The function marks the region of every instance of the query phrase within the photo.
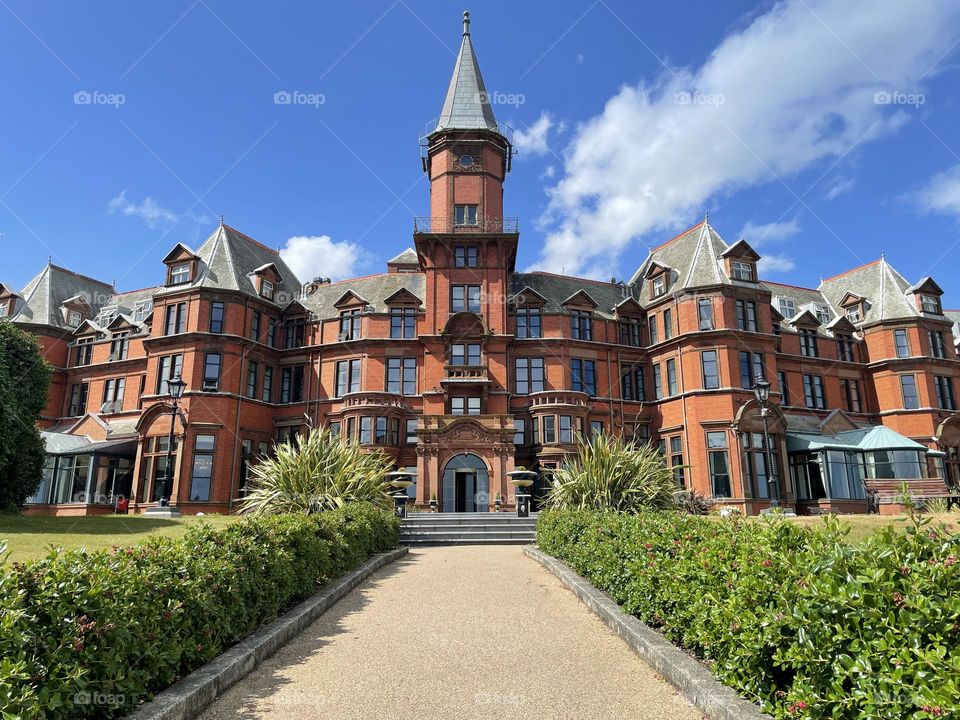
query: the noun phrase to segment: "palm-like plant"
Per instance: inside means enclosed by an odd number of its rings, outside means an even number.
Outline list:
[[[276,446],[273,457],[265,457],[252,467],[247,494],[240,502],[241,513],[274,514],[289,512],[311,514],[340,507],[350,502],[365,501],[387,508],[391,502],[384,485],[384,474],[389,467],[386,455],[379,449],[372,452],[362,450],[358,445],[344,442],[325,428],[312,428],[299,443],[284,443]]]
[[[598,509],[635,512],[643,508],[675,508],[674,494],[677,488],[671,469],[667,468],[661,454],[649,444],[637,445],[618,436],[601,434],[592,437],[590,441],[579,441],[576,453],[553,472],[552,483],[544,502],[546,508],[567,509]]]

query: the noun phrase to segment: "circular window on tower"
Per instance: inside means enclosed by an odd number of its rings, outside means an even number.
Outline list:
[[[465,154],[460,156],[459,161],[460,166],[465,167],[469,167],[473,166],[474,162],[474,158],[469,154]]]

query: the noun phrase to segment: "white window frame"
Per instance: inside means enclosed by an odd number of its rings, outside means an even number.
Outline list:
[[[190,263],[184,263],[172,266],[171,265],[170,274],[170,285],[178,285],[188,283],[190,280]]]
[[[731,261],[731,270],[733,277],[733,279],[742,281],[753,282],[755,281],[755,271],[753,263],[733,260],[735,261]]]

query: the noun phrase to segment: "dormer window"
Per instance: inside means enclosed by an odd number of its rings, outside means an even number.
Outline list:
[[[153,305],[152,300],[146,300],[148,301],[139,302],[135,304],[132,315],[132,319],[136,322],[143,322],[149,315],[152,310]]]
[[[931,295],[921,295],[921,308],[924,313],[941,314],[940,303],[939,299],[935,296]]]
[[[663,296],[667,290],[667,284],[665,276],[661,274],[653,279],[653,297],[655,298]]]
[[[275,286],[273,282],[264,278],[261,281],[260,293],[263,298],[270,300],[274,300],[275,294]]]
[[[740,261],[731,261],[731,267],[733,279],[738,280],[752,282],[755,276],[754,265],[751,263]]]
[[[68,314],[68,318],[67,323],[70,327],[78,327],[83,321],[83,315],[80,311],[71,310]]]
[[[186,283],[190,281],[190,264],[187,263],[171,266],[169,276],[169,280],[168,285],[177,285]]]
[[[478,223],[478,205],[465,205],[455,205],[455,225],[460,226],[476,226]]]
[[[116,316],[117,312],[117,307],[101,308],[96,321],[102,328],[108,326]]]
[[[0,303],[0,318],[4,318],[8,317],[9,313],[9,303]]]
[[[832,318],[831,313],[826,305],[821,303],[813,303],[813,311],[819,322],[824,325],[830,322]]]
[[[846,314],[847,320],[853,323],[858,323],[862,321],[862,317],[861,308],[859,305],[855,305],[846,309]]]
[[[787,298],[779,298],[778,302],[780,314],[787,319],[793,318],[796,314],[796,305],[794,300]]]

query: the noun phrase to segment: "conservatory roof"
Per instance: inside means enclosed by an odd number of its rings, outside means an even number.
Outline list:
[[[865,451],[884,450],[918,450],[927,451],[926,447],[884,426],[872,426],[853,430],[843,431],[833,435],[786,432],[787,452],[808,452],[828,449]]]

